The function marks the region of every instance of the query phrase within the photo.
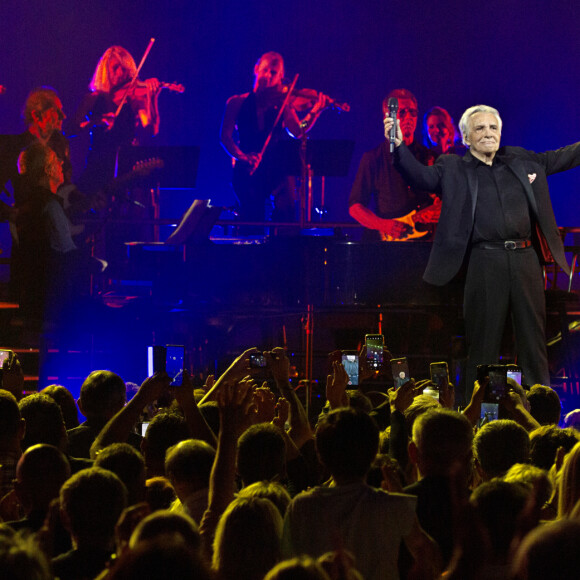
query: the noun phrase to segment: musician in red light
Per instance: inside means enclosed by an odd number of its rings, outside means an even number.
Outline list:
[[[155,135],[159,132],[160,120],[158,99],[162,86],[158,79],[152,78],[131,83],[137,73],[137,67],[131,54],[122,46],[112,46],[107,49],[99,60],[89,86],[91,92],[84,99],[76,115],[76,121],[81,128],[89,128],[91,135],[91,146],[86,168],[80,180],[79,187],[83,192],[92,193],[102,188],[114,177],[117,154],[120,147],[135,145],[144,132]],[[119,105],[123,102],[122,108],[118,111]]]
[[[30,92],[26,100],[22,113],[27,129],[19,135],[0,135],[0,192],[4,192],[10,197],[14,197],[14,208],[20,207],[25,201],[25,191],[21,183],[21,177],[18,172],[17,163],[18,157],[22,151],[32,144],[37,143],[47,145],[56,152],[59,158],[63,163],[65,182],[70,182],[72,174],[72,167],[69,156],[69,143],[62,133],[62,124],[66,116],[63,111],[63,105],[56,91],[50,87],[39,87]],[[14,212],[3,202],[0,206],[0,213],[1,219],[6,219],[10,216],[15,217]],[[11,189],[7,188],[10,183]]]
[[[428,193],[410,188],[393,165],[393,159],[389,149],[389,143],[386,139],[376,148],[365,153],[361,160],[349,199],[349,214],[357,221],[370,230],[364,236],[370,240],[382,240],[394,241],[414,239],[425,239],[429,237],[429,227],[438,221],[441,203],[436,199],[434,203]],[[383,116],[388,116],[388,102],[390,97],[396,97],[399,103],[398,114],[405,143],[410,149],[415,157],[428,166],[433,163],[433,155],[429,150],[415,140],[418,112],[417,99],[408,89],[397,89],[390,92],[383,102]],[[404,217],[405,221],[394,219]]]
[[[153,134],[158,134],[160,121],[158,105],[158,97],[162,87],[158,79],[152,78],[137,82],[136,86],[130,89],[129,84],[137,73],[136,63],[130,53],[121,46],[112,46],[105,51],[98,63],[89,86],[91,93],[89,107],[83,111],[94,125],[102,123],[110,130],[116,121],[114,113],[125,94],[125,87],[129,90],[126,100],[133,114],[135,124],[139,124],[145,128],[150,128]]]
[[[283,167],[283,159],[277,145],[283,137],[285,130],[293,137],[299,138],[311,129],[321,112],[326,108],[328,98],[319,92],[305,110],[294,98],[290,98],[284,109],[279,124],[273,126],[287,94],[287,87],[283,86],[284,72],[284,61],[279,53],[269,52],[261,55],[254,68],[254,83],[252,92],[232,96],[227,102],[222,123],[220,139],[225,150],[235,161],[233,185],[240,202],[240,216],[247,221],[263,221],[265,205],[271,196],[274,200],[273,221],[291,221],[295,219],[295,193],[294,180],[288,177]],[[261,151],[270,133],[272,139],[262,156]],[[307,114],[301,120],[297,114],[306,110]]]

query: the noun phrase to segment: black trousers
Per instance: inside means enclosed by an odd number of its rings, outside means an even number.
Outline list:
[[[517,250],[485,249],[473,247],[469,261],[464,296],[464,315],[469,352],[469,358],[466,380],[466,396],[470,396],[476,376],[476,365],[498,363],[503,333],[507,319],[511,317],[516,345],[517,361],[528,384],[550,384],[545,334],[546,312],[542,269],[535,251],[531,248]]]

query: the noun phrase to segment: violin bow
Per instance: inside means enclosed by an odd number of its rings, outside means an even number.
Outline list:
[[[283,113],[288,103],[298,79],[299,75],[300,74],[296,74],[281,107],[269,133],[266,139],[260,152],[260,161],[250,172],[251,176],[257,169],[261,161],[263,155],[268,146],[272,136],[275,128],[280,120]]]
[[[155,41],[155,38],[151,38],[149,43],[137,68],[135,74],[125,92],[124,96],[119,104],[114,116],[116,119],[119,114],[125,103],[128,96],[130,90],[134,87],[141,69],[144,64],[153,45]]]

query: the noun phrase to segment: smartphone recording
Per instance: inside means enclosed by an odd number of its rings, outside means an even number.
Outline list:
[[[351,353],[343,352],[342,354],[341,361],[344,368],[348,375],[349,379],[348,386],[359,386],[359,356],[355,353]]]
[[[158,372],[166,372],[171,379],[170,386],[175,387],[182,386],[183,378],[183,374],[185,367],[185,346],[181,345],[156,345],[147,347],[147,372],[149,377]]]
[[[13,351],[4,349],[0,349],[0,369],[1,369],[5,361],[10,360],[11,354],[12,356]]]
[[[171,380],[170,386],[177,387],[183,385],[183,377],[185,357],[185,347],[181,345],[167,345],[166,348],[166,369],[165,369]]]
[[[507,394],[507,368],[503,365],[488,365],[488,374],[489,380],[485,391],[484,402],[489,403],[498,403]]]
[[[481,404],[481,408],[480,419],[478,423],[478,427],[482,427],[484,425],[493,421],[498,420],[499,416],[499,403],[485,403],[485,402]]]
[[[249,364],[250,368],[256,368],[254,369],[265,368],[267,365],[267,361],[263,353],[252,353],[249,357]]]
[[[384,360],[384,336],[381,334],[365,334],[366,358],[367,365],[373,370],[379,370],[383,368]]]
[[[395,390],[399,388],[410,380],[409,368],[407,359],[408,358],[405,357],[401,358],[391,359],[391,367]]]
[[[507,365],[507,378],[510,378],[516,381],[517,383],[521,385],[522,381],[522,372],[520,367],[516,365]]]
[[[430,373],[431,381],[434,387],[439,391],[443,390],[447,387],[449,383],[449,379],[448,366],[446,362],[435,362],[430,364]]]

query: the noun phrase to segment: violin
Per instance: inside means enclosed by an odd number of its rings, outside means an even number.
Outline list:
[[[117,106],[123,100],[127,100],[134,104],[138,105],[146,102],[150,97],[149,84],[144,81],[138,80],[135,82],[128,82],[115,89],[111,93],[112,100]],[[185,87],[181,84],[165,82],[159,82],[159,90],[166,89],[180,94],[185,92]]]
[[[157,134],[159,127],[159,113],[157,109],[157,97],[160,90],[164,88],[182,93],[186,90],[182,85],[171,83],[161,83],[156,79],[149,79],[145,81],[140,81],[138,77],[142,67],[150,52],[156,38],[151,38],[143,56],[130,81],[111,92],[111,96],[114,103],[117,107],[116,111],[112,114],[103,115],[102,121],[107,126],[107,130],[111,129],[120,113],[125,103],[129,100],[133,109],[137,110],[142,127],[146,127],[151,124],[154,128],[154,134]]]
[[[293,90],[290,96],[288,104],[298,112],[306,112],[311,110],[318,101],[321,95],[326,97],[327,107],[344,112],[350,112],[350,105],[344,102],[340,102],[314,89],[304,88]],[[260,97],[265,105],[269,107],[280,106],[286,97],[290,89],[288,84],[284,83],[263,89],[260,93]]]
[[[319,92],[314,89],[303,88],[301,89],[297,89],[291,94],[290,101],[294,109],[300,112],[310,110],[316,103],[322,93]],[[350,105],[344,102],[340,102],[326,95],[322,95],[326,97],[327,107],[344,112],[350,112]]]

